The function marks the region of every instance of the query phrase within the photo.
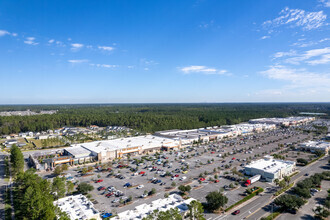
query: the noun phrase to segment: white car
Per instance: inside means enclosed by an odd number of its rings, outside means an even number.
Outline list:
[[[175,180],[176,178],[177,177],[172,177],[171,180]]]
[[[184,176],[182,177],[178,180],[182,181],[186,179],[186,177]]]
[[[139,189],[140,189],[144,187],[144,185],[140,185],[136,188]]]
[[[142,196],[141,194],[141,198],[144,198],[148,196],[147,194],[143,194]]]

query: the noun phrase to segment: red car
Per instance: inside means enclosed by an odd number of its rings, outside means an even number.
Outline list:
[[[212,151],[211,154],[214,154],[216,152]]]
[[[177,174],[173,176],[178,177],[180,176]]]
[[[232,160],[233,160],[237,159],[233,157]]]
[[[201,178],[198,180],[202,181],[205,181],[205,178]]]
[[[103,179],[100,179],[95,182],[97,183],[103,182]]]
[[[145,171],[141,171],[141,172],[138,173],[140,174],[145,174]]]
[[[213,181],[216,183],[217,183],[220,181],[218,180]]]
[[[240,210],[237,210],[232,213],[234,215],[238,215],[240,212]]]
[[[106,197],[109,197],[113,195],[113,193],[110,193],[106,194]]]

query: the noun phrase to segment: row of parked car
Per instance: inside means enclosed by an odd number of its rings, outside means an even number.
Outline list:
[[[115,187],[111,186],[107,187],[107,188],[103,186],[101,186],[97,188],[98,191],[102,191],[104,192],[100,194],[102,195],[106,194],[104,195],[109,198],[112,196],[119,197],[124,196],[124,193],[121,191],[116,189]],[[113,202],[118,202],[119,200],[120,199],[116,199],[111,202],[115,203]]]

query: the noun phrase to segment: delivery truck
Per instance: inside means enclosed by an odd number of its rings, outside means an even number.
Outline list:
[[[256,175],[250,178],[246,181],[245,186],[248,186],[254,183],[255,182],[259,181],[261,177],[261,175]]]

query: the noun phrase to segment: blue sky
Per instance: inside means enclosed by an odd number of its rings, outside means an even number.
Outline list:
[[[17,1],[0,1],[0,104],[99,103],[230,102],[330,102],[330,0],[295,0],[290,1],[278,0],[256,0],[252,1],[240,0],[223,1],[219,0],[189,0],[101,1]]]

